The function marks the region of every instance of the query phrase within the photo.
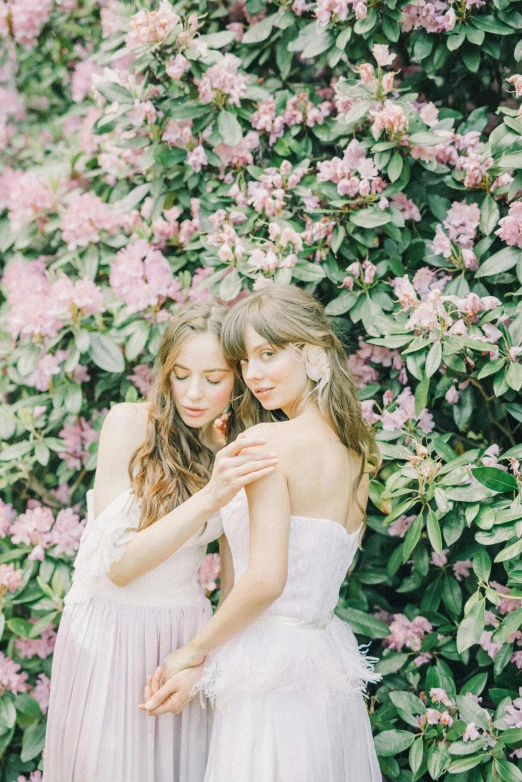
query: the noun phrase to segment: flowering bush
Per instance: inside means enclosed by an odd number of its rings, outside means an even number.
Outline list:
[[[369,708],[383,774],[399,782],[446,778],[466,782],[522,780],[516,761],[522,754],[522,507],[520,496],[522,349],[522,117],[518,5],[507,0],[367,2],[363,0],[278,3],[250,0],[213,6],[166,0],[152,4],[114,0],[48,0],[29,10],[28,0],[0,1],[0,247],[4,261],[1,280],[0,391],[0,781],[39,780],[54,639],[85,519],[85,492],[92,481],[101,424],[112,403],[146,398],[151,382],[151,367],[165,323],[183,303],[217,296],[225,303],[275,282],[302,284],[319,296],[350,349],[350,364],[368,425],[376,432],[384,464],[371,485],[368,535],[342,590],[338,611],[378,657],[382,682],[370,692]],[[216,601],[220,563],[214,548],[201,567],[201,585]]]

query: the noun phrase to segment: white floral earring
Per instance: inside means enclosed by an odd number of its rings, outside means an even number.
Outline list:
[[[298,347],[294,344],[294,348],[298,350],[298,357],[304,362],[306,373],[308,378],[317,383],[316,390],[320,393],[330,380],[331,371],[328,356],[325,349],[319,346],[308,344]]]

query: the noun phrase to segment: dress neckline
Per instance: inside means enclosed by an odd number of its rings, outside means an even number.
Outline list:
[[[327,518],[322,518],[303,516],[291,514],[290,518],[295,519],[309,521],[314,521],[322,523],[326,523],[335,527],[338,527],[349,539],[358,535],[359,535],[363,526],[362,523],[357,529],[350,533],[347,530],[343,525],[332,520]]]

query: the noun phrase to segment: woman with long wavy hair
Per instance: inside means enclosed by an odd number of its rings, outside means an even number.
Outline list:
[[[161,339],[150,403],[119,403],[108,412],[101,434],[94,490],[88,492],[88,520],[76,560],[72,587],[67,595],[54,653],[43,778],[45,782],[203,782],[211,716],[196,700],[182,715],[171,715],[164,721],[151,720],[137,709],[147,671],[153,670],[171,649],[187,643],[213,614],[197,577],[208,543],[223,534],[219,511],[243,486],[272,472],[276,461],[273,455],[242,453],[245,447],[263,439],[240,434],[234,443],[225,443],[241,431],[233,410],[224,433],[213,424],[229,405],[237,381],[223,354],[219,339],[226,307],[205,303],[190,304],[167,325]],[[188,693],[202,672],[194,667],[180,683],[180,691]],[[149,692],[155,692],[158,672],[149,681]]]
[[[225,356],[243,378],[244,392],[238,409],[250,435],[264,436],[280,460],[273,473],[240,491],[221,512],[233,562],[235,583],[217,612],[188,644],[170,654],[165,661],[165,684],[143,705],[154,715],[183,706],[176,673],[205,662],[204,674],[196,687],[216,704],[205,782],[378,782],[382,781],[363,695],[366,684],[379,678],[372,670],[372,662],[359,650],[351,628],[334,615],[340,588],[364,534],[370,470],[377,468],[380,456],[372,434],[364,422],[343,346],[331,327],[318,300],[297,287],[273,285],[237,303],[225,319],[221,337]],[[288,420],[258,423],[277,410],[282,411]]]

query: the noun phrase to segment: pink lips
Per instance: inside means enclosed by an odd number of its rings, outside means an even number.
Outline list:
[[[186,415],[190,417],[198,417],[204,413],[206,409],[200,408],[195,408],[183,406],[183,409]]]
[[[263,396],[270,392],[274,388],[272,387],[270,388],[258,388],[254,389],[254,394],[259,397],[259,396]]]

